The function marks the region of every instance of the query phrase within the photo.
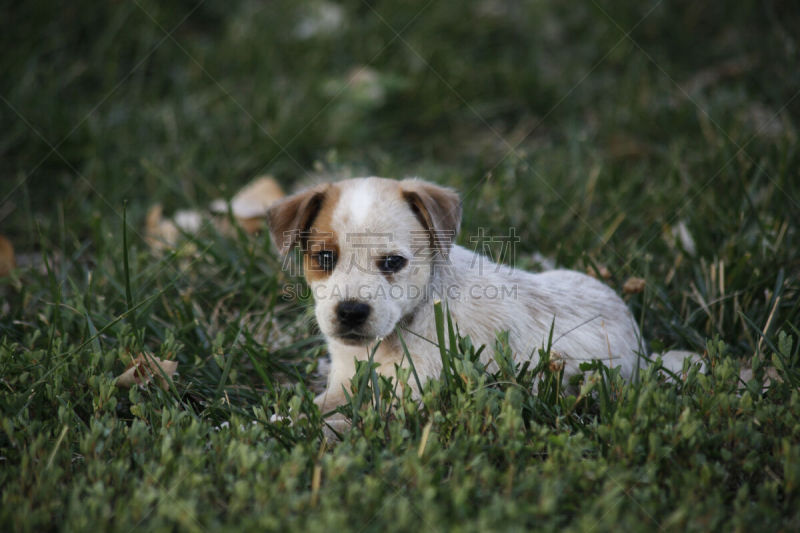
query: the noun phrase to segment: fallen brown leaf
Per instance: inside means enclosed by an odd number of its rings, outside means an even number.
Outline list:
[[[2,235],[0,235],[0,276],[7,276],[16,266],[15,256],[13,247],[10,241]]]
[[[265,219],[268,208],[276,201],[284,197],[284,193],[279,184],[270,176],[262,176],[255,179],[239,191],[230,201],[231,211],[239,223],[246,232],[252,234],[260,230]],[[216,214],[227,214],[227,202],[219,198],[210,204],[210,210]]]
[[[155,204],[147,213],[145,225],[145,240],[153,250],[162,251],[176,246],[183,232],[190,234],[197,234],[202,227],[204,216],[201,212],[194,210],[177,210],[172,218],[164,218],[161,204]],[[194,245],[185,247],[184,251],[194,251]]]
[[[160,204],[156,204],[149,209],[146,216],[145,229],[145,239],[148,245],[155,250],[162,250],[174,246],[180,234],[178,228],[171,220],[163,218],[163,209]]]
[[[611,273],[608,268],[603,265],[598,265],[596,269],[592,266],[589,266],[586,270],[587,274],[592,277],[597,279],[599,274],[600,279],[606,280],[610,279]]]
[[[550,355],[549,370],[555,373],[559,372],[565,368],[565,362],[563,354],[554,350],[552,350]]]
[[[179,210],[170,218],[164,217],[162,205],[158,204],[151,207],[147,214],[145,224],[145,239],[152,250],[159,252],[175,247],[181,238],[182,233],[195,234],[200,230],[205,220],[210,219],[216,230],[225,235],[235,235],[234,228],[224,216],[228,211],[228,201],[219,198],[209,205],[209,211],[217,217],[210,217],[209,213],[196,210]],[[230,208],[239,225],[249,234],[257,233],[263,226],[268,208],[276,201],[285,196],[284,192],[276,181],[271,176],[263,176],[255,179],[239,191],[230,201]]]
[[[623,292],[626,294],[631,294],[640,293],[644,290],[646,283],[645,279],[637,277],[629,277],[625,282],[623,286]]]
[[[169,360],[163,360],[150,354],[139,354],[122,374],[117,377],[117,385],[125,388],[129,388],[135,385],[144,386],[150,382],[154,376],[159,386],[164,390],[168,390],[168,383],[164,376],[165,375],[171,379],[177,370],[178,362]]]

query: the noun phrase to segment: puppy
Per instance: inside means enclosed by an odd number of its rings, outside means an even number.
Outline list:
[[[518,361],[538,358],[538,348],[546,347],[553,329],[551,352],[564,362],[565,377],[578,373],[581,362],[599,358],[629,378],[637,365],[637,353],[641,351],[641,335],[626,305],[612,289],[591,277],[575,271],[557,270],[534,274],[491,262],[488,258],[454,244],[461,220],[461,202],[455,191],[413,178],[401,181],[372,177],[319,185],[283,199],[269,209],[268,221],[272,238],[284,255],[295,245],[302,249],[304,275],[314,296],[316,320],[327,341],[331,362],[326,391],[315,399],[323,413],[345,402],[345,392],[355,371],[355,361],[368,359],[377,343],[374,358],[380,374],[394,378],[396,367],[409,367],[400,340],[401,335],[421,382],[439,377],[443,365],[436,341],[433,301],[442,300],[462,335],[470,337],[474,346],[487,345],[480,357],[493,370],[492,348],[498,331],[509,331],[509,344]],[[671,368],[680,369],[677,358]]]

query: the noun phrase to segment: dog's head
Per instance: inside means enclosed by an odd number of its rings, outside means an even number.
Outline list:
[[[379,178],[363,178],[316,186],[284,199],[270,208],[268,218],[272,238],[282,253],[287,253],[296,245],[303,251],[303,271],[316,300],[315,312],[321,330],[328,337],[346,344],[366,344],[377,338],[388,336],[400,322],[408,322],[427,295],[429,282],[437,264],[446,262],[460,225],[461,207],[458,195],[452,190],[415,179],[399,181]]]

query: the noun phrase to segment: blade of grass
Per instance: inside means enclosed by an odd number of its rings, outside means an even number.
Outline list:
[[[442,301],[438,300],[434,304],[434,309],[435,325],[437,336],[438,346],[442,363],[442,376],[448,389],[450,387],[450,369],[451,365],[449,356],[445,346],[444,319],[442,305]]]
[[[127,227],[127,199],[123,203],[123,213],[122,220],[123,226],[122,230],[123,244],[123,262],[126,309],[130,314],[130,320],[133,327],[134,333],[139,343],[139,347],[143,346],[143,339],[137,327],[137,321],[136,312],[131,310],[134,308],[130,279],[130,274]]]

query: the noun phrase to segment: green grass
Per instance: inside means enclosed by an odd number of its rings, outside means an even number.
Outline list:
[[[0,529],[5,531],[72,530],[485,530],[489,528],[563,530],[794,530],[800,527],[800,186],[798,9],[790,2],[744,2],[716,7],[694,2],[345,2],[339,26],[302,39],[297,31],[320,4],[232,2],[142,2],[19,3],[3,10],[0,90],[0,231],[15,244],[20,268],[0,281]],[[419,405],[363,364],[354,380],[352,402],[343,410],[358,422],[336,445],[322,441],[320,416],[311,403],[325,346],[313,325],[311,301],[280,298],[286,277],[267,237],[222,236],[209,226],[168,255],[154,256],[142,240],[144,213],[157,201],[169,210],[204,205],[268,171],[288,189],[329,176],[416,174],[463,191],[465,208],[462,244],[481,227],[491,234],[519,233],[516,265],[535,269],[537,251],[572,269],[607,268],[617,290],[630,275],[647,279],[645,292],[626,296],[653,350],[677,348],[703,352],[712,370],[670,384],[650,370],[629,384],[599,364],[588,365],[580,397],[568,397],[550,365],[517,369],[509,362],[490,375],[476,362],[476,348],[441,324],[447,375],[427,387]],[[118,389],[114,382],[131,358],[142,351],[180,362],[170,388]],[[502,334],[489,350],[510,362]],[[741,366],[754,366],[755,379],[745,384],[738,379]],[[269,422],[273,413],[297,417],[295,425]],[[780,378],[762,387],[768,366]],[[683,226],[695,245],[674,236]]]

